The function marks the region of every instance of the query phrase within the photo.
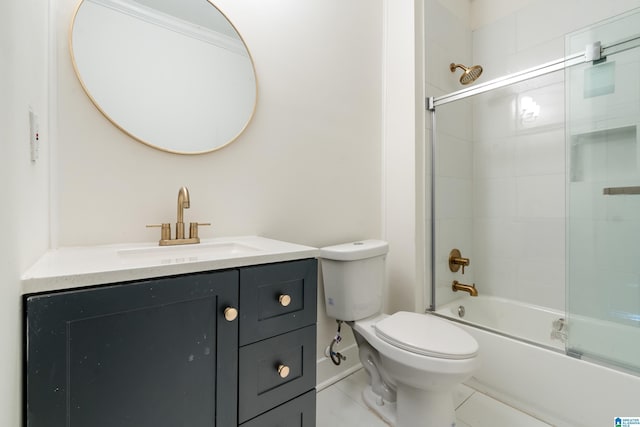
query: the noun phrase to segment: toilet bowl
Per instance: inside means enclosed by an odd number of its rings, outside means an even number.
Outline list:
[[[410,426],[449,427],[455,425],[455,417],[452,394],[455,387],[471,376],[477,365],[478,344],[468,333],[446,321],[431,315],[406,312],[398,312],[392,315],[382,314],[358,321],[349,323],[355,332],[379,353],[380,364],[376,368],[384,371],[384,375],[397,393],[395,416],[382,407],[394,402],[379,399],[376,393],[364,392],[364,400],[371,409],[377,412],[383,411],[382,417],[388,422],[399,427]],[[365,360],[360,359],[363,366],[371,364],[365,351]]]
[[[455,412],[453,404],[453,388],[471,376],[477,365],[478,344],[473,337],[460,328],[436,316],[402,311],[390,315],[381,313],[385,258],[388,248],[387,243],[375,239],[322,248],[320,254],[328,316],[345,321],[352,327],[359,350],[360,361],[369,375],[369,384],[363,391],[363,399],[370,408],[394,427],[455,427]]]

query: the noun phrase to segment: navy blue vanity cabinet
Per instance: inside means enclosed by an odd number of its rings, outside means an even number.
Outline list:
[[[25,427],[237,427],[238,320],[225,320],[225,308],[238,308],[239,270],[228,270],[193,274],[60,292],[25,296],[25,365],[24,369]]]
[[[316,344],[317,280],[317,259],[304,260],[249,267],[240,270],[240,333],[238,399],[238,420],[242,427],[315,427]]]
[[[317,259],[300,260],[46,293],[25,296],[25,362],[24,367],[25,427],[238,427],[315,427],[315,384]]]

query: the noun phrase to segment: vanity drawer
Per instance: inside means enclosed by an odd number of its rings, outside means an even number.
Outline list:
[[[241,425],[241,427],[315,427],[316,423],[316,391],[314,389],[295,399],[284,404]]]
[[[239,353],[239,382],[238,387],[239,393],[238,406],[239,422],[244,422],[266,411],[292,399],[314,388],[316,379],[315,355],[316,351],[316,326],[313,325],[240,348]]]
[[[240,269],[240,305],[242,309],[240,313],[240,346],[252,343],[315,323],[317,307],[317,259],[307,259],[303,260],[249,267]]]

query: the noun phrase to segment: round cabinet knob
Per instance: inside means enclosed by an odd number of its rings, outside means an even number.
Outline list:
[[[281,306],[286,307],[291,303],[291,297],[288,295],[284,294],[279,296],[278,300],[281,305]]]
[[[290,373],[290,368],[287,366],[282,364],[278,366],[278,370],[277,370],[280,377],[283,378],[283,379],[288,377]]]
[[[236,319],[238,315],[238,310],[235,308],[231,307],[227,307],[224,311],[224,316],[226,320],[230,322]]]

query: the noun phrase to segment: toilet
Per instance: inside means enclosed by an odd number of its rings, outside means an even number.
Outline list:
[[[475,339],[465,331],[449,322],[433,315],[408,312],[398,312],[390,315],[382,313],[383,289],[385,278],[385,261],[389,243],[379,240],[367,240],[321,248],[320,252],[327,316],[344,321],[352,328],[358,346],[360,360],[369,377],[369,384],[362,393],[365,403],[388,423],[397,427],[451,427],[456,425],[453,398],[453,389],[472,375],[478,364],[477,358],[479,347]]]

